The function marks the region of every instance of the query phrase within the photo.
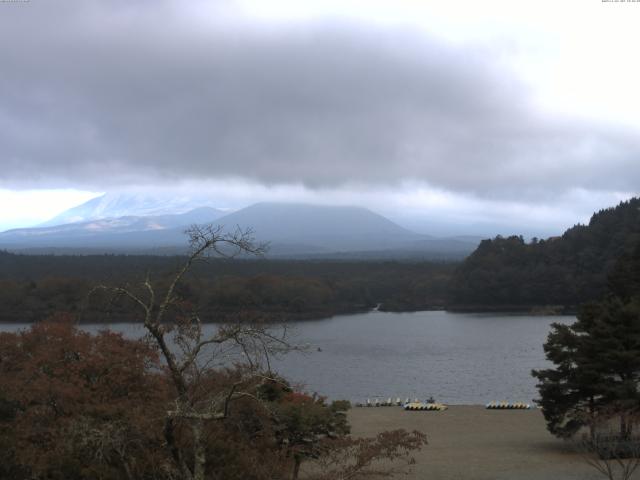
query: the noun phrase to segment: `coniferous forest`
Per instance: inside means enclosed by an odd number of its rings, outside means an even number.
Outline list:
[[[190,302],[208,321],[223,320],[227,314],[236,314],[240,309],[251,316],[257,312],[266,320],[316,318],[368,310],[380,304],[381,310],[408,311],[441,308],[445,305],[447,284],[455,267],[455,263],[372,261],[335,261],[235,260],[210,259],[195,266],[183,283],[178,293],[184,301]],[[109,311],[108,321],[130,321],[130,306],[110,306],[107,298],[88,297],[90,290],[97,284],[137,283],[141,281],[147,271],[157,281],[167,280],[183,257],[106,255],[84,256],[35,256],[0,253],[0,301],[3,305],[0,321],[30,322],[45,318],[53,311],[64,311],[79,315],[82,321],[106,321],[105,311]]]
[[[258,313],[266,320],[321,318],[336,314],[363,311],[376,307],[388,311],[410,311],[445,308],[453,310],[481,311],[536,310],[553,313],[572,312],[582,303],[602,297],[606,289],[607,279],[618,259],[631,254],[640,240],[640,199],[635,198],[594,214],[587,225],[575,225],[561,236],[527,241],[521,236],[499,237],[482,241],[476,250],[463,262],[284,260],[249,259],[210,259],[195,266],[178,293],[206,318],[222,321],[228,313],[242,310],[251,315]],[[137,283],[147,271],[159,282],[173,272],[183,257],[131,255],[47,256],[23,255],[0,252],[0,300],[4,306],[0,321],[38,321],[54,311],[64,311],[76,314],[84,321],[103,321],[108,310],[108,321],[130,321],[128,307],[110,307],[106,298],[88,299],[89,290],[97,284]]]
[[[469,310],[486,309],[522,309],[555,306],[560,310],[573,310],[582,303],[600,298],[606,291],[607,277],[619,258],[632,252],[640,240],[640,198],[634,198],[615,207],[602,210],[593,215],[588,225],[577,225],[567,230],[562,236],[542,240],[534,239],[527,243],[521,236],[499,237],[482,241],[477,249],[456,269],[449,286],[449,307]]]

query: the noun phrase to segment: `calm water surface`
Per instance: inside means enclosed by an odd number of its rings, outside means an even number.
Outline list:
[[[361,403],[368,398],[407,397],[423,399],[431,395],[440,401],[451,404],[482,404],[493,400],[530,401],[537,396],[535,381],[530,374],[531,369],[547,367],[542,347],[552,323],[573,323],[574,317],[481,314],[458,314],[439,311],[408,313],[371,312],[362,314],[338,316],[323,320],[296,322],[288,334],[294,343],[310,345],[305,352],[294,352],[273,361],[274,368],[294,383],[302,384],[307,391],[316,391],[335,399],[347,399]],[[131,337],[143,335],[142,327],[132,324],[114,324],[109,327]],[[15,330],[25,325],[0,325],[2,330]],[[106,325],[90,325],[82,327],[92,331],[103,329]]]

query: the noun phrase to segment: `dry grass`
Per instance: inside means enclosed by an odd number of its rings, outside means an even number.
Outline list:
[[[595,480],[603,477],[585,462],[584,458],[568,443],[557,439],[546,431],[543,416],[539,410],[488,410],[480,406],[454,406],[443,412],[415,411],[405,411],[398,407],[354,408],[349,412],[353,435],[371,436],[381,431],[400,428],[421,430],[428,435],[429,445],[415,456],[417,463],[405,479],[452,480]]]

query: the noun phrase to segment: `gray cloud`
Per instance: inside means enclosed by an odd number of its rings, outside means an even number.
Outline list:
[[[569,119],[544,117],[529,106],[529,92],[493,60],[491,52],[453,47],[416,33],[335,22],[283,26],[253,25],[234,14],[231,4],[221,2],[210,23],[187,17],[173,2],[77,2],[69,0],[61,3],[40,2],[0,7],[0,61],[4,68],[0,81],[0,186],[68,185],[107,189],[118,184],[169,183],[177,180],[242,178],[264,184],[303,184],[312,188],[349,184],[399,186],[405,180],[420,181],[439,188],[487,197],[510,198],[556,194],[574,189],[634,191],[640,183],[640,141],[635,133]]]

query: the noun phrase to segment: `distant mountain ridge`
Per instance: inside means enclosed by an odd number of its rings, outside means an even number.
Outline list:
[[[222,211],[207,207],[200,207],[182,214],[168,214],[162,215],[109,217],[100,219],[70,223],[59,225],[31,228],[14,229],[0,233],[0,238],[21,238],[27,240],[31,238],[40,239],[67,238],[71,236],[81,237],[101,235],[108,235],[132,233],[136,232],[169,230],[194,224],[200,224],[209,223],[225,214]]]
[[[162,251],[169,254],[184,252],[186,248],[185,228],[193,224],[217,223],[230,231],[238,227],[252,230],[257,241],[270,243],[269,257],[323,257],[352,252],[381,252],[383,258],[393,258],[395,250],[403,257],[433,255],[438,258],[461,257],[471,252],[477,243],[446,239],[437,239],[410,231],[365,208],[345,206],[329,206],[283,203],[258,203],[226,215],[221,211],[205,207],[174,215],[159,215],[110,217],[37,228],[11,230],[0,234],[0,247],[18,251],[36,250],[41,254],[49,249],[63,249],[65,253],[80,253],[84,250],[109,252],[156,253]],[[97,200],[93,203],[85,204],[70,210],[62,218],[75,218],[77,213],[94,215],[118,209],[97,209]]]

